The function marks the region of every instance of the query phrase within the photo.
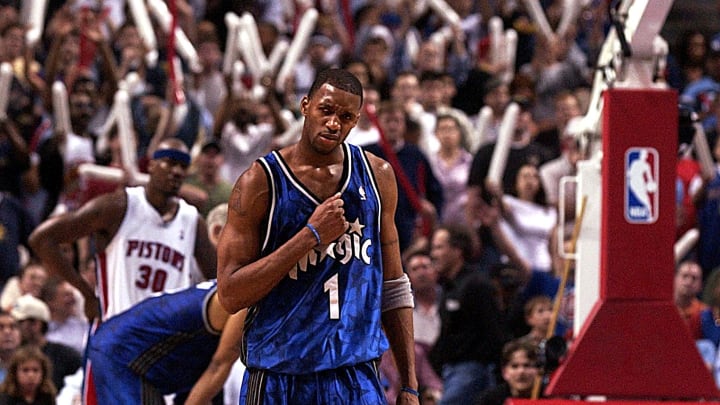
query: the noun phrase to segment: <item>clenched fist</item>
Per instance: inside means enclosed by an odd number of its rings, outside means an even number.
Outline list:
[[[345,217],[343,208],[344,202],[340,197],[339,192],[325,200],[322,204],[317,207],[307,222],[314,227],[318,234],[320,239],[319,243],[323,244],[327,244],[335,240],[343,234],[348,229],[349,224]]]

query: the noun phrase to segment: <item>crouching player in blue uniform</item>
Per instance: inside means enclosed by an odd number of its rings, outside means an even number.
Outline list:
[[[396,403],[401,405],[418,403],[417,380],[415,375],[412,312],[413,301],[409,281],[401,266],[398,235],[394,220],[397,203],[397,186],[392,168],[387,162],[344,141],[358,119],[362,102],[362,87],[354,75],[339,69],[329,69],[320,72],[300,106],[305,119],[299,143],[270,153],[257,161],[237,179],[229,202],[228,219],[218,243],[218,292],[222,304],[230,313],[248,307],[241,357],[247,368],[243,381],[240,404],[291,405],[375,405],[387,402],[378,376],[377,360],[391,346],[402,384]]]
[[[210,280],[174,293],[166,293],[148,298],[126,311],[101,324],[89,342],[87,354],[91,362],[97,404],[140,404],[144,405],[165,404],[163,396],[174,393],[185,393],[192,388],[185,404],[207,404],[221,390],[233,364],[238,357],[246,311],[242,310],[233,315],[229,314],[219,305],[216,280]]]

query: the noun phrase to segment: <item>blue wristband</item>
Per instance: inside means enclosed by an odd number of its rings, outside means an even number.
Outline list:
[[[400,390],[403,392],[405,392],[413,395],[417,397],[421,396],[420,395],[420,393],[416,390],[412,388],[403,386]]]
[[[312,224],[308,223],[306,225],[307,229],[308,227],[315,237],[317,242],[317,246],[321,244],[321,242],[320,236],[316,229]]]

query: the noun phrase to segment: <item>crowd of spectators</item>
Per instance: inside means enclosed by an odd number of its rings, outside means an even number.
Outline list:
[[[540,294],[553,299],[564,266],[554,251],[558,221],[558,178],[574,173],[577,160],[585,158],[570,129],[587,110],[595,63],[609,26],[607,1],[588,1],[565,29],[547,37],[520,1],[448,0],[445,14],[424,1],[396,0],[246,1],[174,0],[169,15],[196,50],[196,60],[173,48],[177,36],[167,36],[156,18],[151,18],[159,56],[154,64],[145,36],[125,1],[49,0],[41,38],[29,44],[20,1],[2,0],[0,4],[0,64],[0,87],[8,74],[7,112],[0,120],[0,370],[7,373],[13,351],[30,338],[11,331],[38,320],[36,328],[23,327],[40,349],[60,343],[66,359],[83,350],[86,326],[81,295],[66,283],[48,274],[26,243],[32,230],[50,216],[76,209],[91,198],[129,184],[140,184],[149,158],[162,139],[176,136],[193,152],[191,170],[180,194],[204,215],[228,199],[235,180],[257,157],[299,139],[299,102],[319,70],[341,66],[356,75],[364,86],[365,109],[347,140],[387,159],[397,173],[399,198],[396,217],[406,269],[416,290],[415,324],[423,403],[440,403],[449,382],[454,397],[486,403],[500,395],[530,396],[529,382],[538,379],[538,372],[520,373],[510,368],[535,369],[538,357],[537,348],[549,334],[572,338],[572,288],[567,289],[555,331],[548,332],[550,301],[532,298]],[[680,104],[698,114],[716,161],[720,160],[720,97],[720,36],[691,29],[671,43],[667,69],[658,76],[678,92]],[[719,232],[720,175],[703,174],[690,149],[682,148],[679,152],[677,236],[694,227],[700,231],[698,247],[685,258],[698,262],[700,283],[678,298],[676,279],[676,301],[683,312],[720,265]],[[245,54],[232,48],[228,14],[252,16],[265,60],[296,37],[303,25],[301,19],[312,6],[320,13],[300,57],[281,83],[276,71],[255,74],[250,68],[258,61],[243,60],[246,70],[238,75],[223,68],[227,52]],[[500,185],[485,183],[504,115],[512,103],[520,109]],[[697,339],[711,339],[717,350],[717,337],[701,325],[701,310],[717,325],[719,305],[712,290],[683,313]],[[493,16],[517,34],[517,51],[511,63],[495,58],[489,30]],[[63,247],[88,284],[94,285],[93,239]],[[465,313],[467,321],[459,329],[454,296],[466,287],[479,297]],[[561,25],[563,0],[541,1],[552,30]],[[129,94],[131,147],[117,107],[119,89]],[[387,392],[395,392],[391,358],[382,360]],[[480,354],[450,352],[477,343],[494,349]],[[493,336],[479,336],[471,329],[486,321],[493,323]],[[66,89],[68,128],[63,121],[58,88]],[[466,370],[486,375],[481,383],[457,379]],[[117,170],[119,177],[97,175],[103,167]],[[448,9],[460,18],[456,24],[448,24]],[[58,391],[62,388],[62,376],[51,375]],[[465,361],[481,363],[482,367],[461,368]],[[469,286],[455,282],[460,278],[472,280]],[[442,342],[447,352],[441,354],[435,342]],[[502,390],[493,388],[505,378]]]

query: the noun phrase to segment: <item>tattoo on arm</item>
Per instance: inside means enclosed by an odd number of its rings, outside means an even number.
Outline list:
[[[239,214],[241,213],[241,204],[240,191],[238,188],[234,188],[229,201],[228,208]]]

